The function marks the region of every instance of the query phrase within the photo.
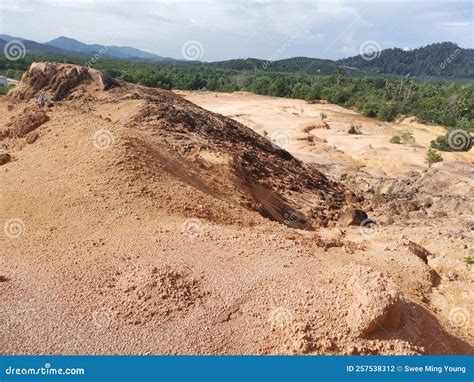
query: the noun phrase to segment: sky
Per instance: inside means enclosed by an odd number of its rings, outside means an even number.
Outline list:
[[[167,57],[212,61],[251,57],[274,60],[298,56],[337,59],[377,50],[395,47],[411,49],[437,42],[452,41],[465,48],[474,48],[474,1],[408,0],[389,1],[385,0],[359,1],[350,0],[320,1],[166,1],[110,1],[106,0],[50,1],[0,0],[0,33],[26,38],[39,42],[45,42],[60,36],[67,36],[83,42],[109,45],[130,46]]]

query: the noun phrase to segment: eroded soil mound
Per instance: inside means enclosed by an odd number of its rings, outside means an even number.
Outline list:
[[[287,152],[243,125],[233,120],[205,110],[168,91],[143,87],[109,79],[96,70],[66,64],[34,63],[23,77],[19,87],[9,93],[9,97],[27,100],[34,98],[69,101],[76,100],[85,111],[99,114],[108,121],[126,129],[133,129],[134,134],[122,140],[125,160],[120,163],[124,171],[140,171],[151,176],[159,169],[164,170],[179,180],[212,197],[257,211],[263,216],[291,227],[311,230],[315,227],[333,225],[339,218],[343,209],[356,200],[353,194],[340,184],[331,180],[313,166],[308,167]],[[48,118],[45,112],[38,111],[34,119],[29,115],[26,122],[16,121],[18,136],[32,130]],[[128,109],[121,119],[112,121],[106,112],[115,111]],[[146,187],[147,179],[141,179],[142,185]]]
[[[74,91],[90,89],[106,90],[114,86],[116,82],[104,75],[99,71],[74,65],[68,65],[43,62],[41,63],[33,63],[28,70],[23,76],[19,86],[13,89],[9,92],[9,96],[23,100],[28,100],[34,97],[41,96],[56,102],[72,95]]]
[[[16,137],[21,138],[33,131],[49,120],[49,118],[46,113],[38,108],[30,108],[24,110],[21,114],[8,124],[8,128],[4,135],[10,134]]]

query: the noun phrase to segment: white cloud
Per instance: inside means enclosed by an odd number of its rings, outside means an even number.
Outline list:
[[[0,4],[0,33],[15,35],[43,42],[64,35],[89,43],[129,45],[165,56],[180,57],[182,44],[190,40],[197,40],[203,45],[205,53],[202,60],[214,60],[241,57],[270,57],[290,38],[291,42],[281,55],[285,57],[300,55],[327,58],[336,58],[356,54],[361,43],[368,40],[377,41],[383,48],[425,45],[432,42],[450,40],[464,45],[467,39],[466,33],[472,32],[472,8],[469,2],[373,1],[352,1],[348,0],[303,2],[255,1],[167,1],[131,1],[123,2],[84,0],[62,1],[23,1],[3,0]]]

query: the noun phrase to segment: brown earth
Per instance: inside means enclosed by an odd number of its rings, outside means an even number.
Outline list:
[[[331,165],[336,155],[322,140],[313,142],[322,161],[293,155],[235,120],[203,109],[171,92],[113,81],[96,71],[63,64],[33,64],[16,89],[0,99],[1,153],[11,156],[0,168],[2,236],[0,258],[0,353],[5,354],[392,354],[469,354],[472,350],[472,267],[462,260],[472,247],[472,165],[449,163],[398,179],[390,178],[391,173],[375,174],[353,164],[349,155]],[[411,251],[411,241],[429,249],[426,263]],[[355,115],[333,105],[311,104],[310,108],[328,108]],[[367,211],[368,219],[358,222],[359,210]],[[333,114],[329,119],[330,129],[317,129],[331,135]],[[347,226],[348,216],[361,226]]]

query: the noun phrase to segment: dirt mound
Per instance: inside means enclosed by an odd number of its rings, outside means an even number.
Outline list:
[[[236,121],[204,110],[170,92],[157,89],[153,90],[134,86],[133,98],[141,97],[145,102],[136,114],[126,122],[126,126],[147,132],[168,145],[177,155],[173,160],[172,172],[196,186],[197,182],[206,193],[212,192],[217,198],[226,198],[259,212],[264,216],[294,228],[311,229],[315,226],[325,226],[339,218],[339,212],[346,204],[346,189],[336,182],[329,179],[314,167],[309,168],[285,151]],[[130,98],[130,85],[112,90],[119,103]],[[231,185],[226,182],[208,183],[215,173],[220,173],[222,177],[233,181]],[[189,173],[189,168],[193,168],[193,177]]]
[[[138,132],[133,138],[126,138],[121,142],[128,142],[127,155],[132,161],[122,161],[122,171],[146,172],[151,176],[149,169],[152,163],[181,181],[212,197],[259,212],[263,216],[291,227],[310,230],[317,226],[334,225],[339,218],[341,210],[347,206],[346,196],[351,193],[342,185],[328,178],[314,167],[308,167],[287,152],[243,125],[233,120],[205,110],[168,91],[143,87],[109,80],[96,70],[83,68],[73,65],[46,63],[34,63],[23,77],[19,87],[10,92],[10,97],[28,100],[39,96],[48,98],[54,101],[79,99],[89,97],[95,90],[109,90],[89,105],[87,110],[94,112],[111,121],[105,114],[109,110],[126,109],[133,101],[134,108],[122,119],[114,122],[116,126]],[[28,126],[19,130],[31,131],[32,127]],[[146,186],[147,180],[142,178],[142,186]],[[144,155],[148,155],[147,162],[142,161]],[[37,116],[45,115],[37,112]]]
[[[13,121],[8,124],[8,132],[15,137],[20,138],[35,130],[43,124],[49,120],[49,118],[45,112],[37,108],[32,108],[30,109],[26,109],[17,117],[15,117]]]
[[[28,70],[23,76],[19,86],[11,90],[8,94],[10,97],[25,100],[40,96],[40,104],[45,98],[54,101],[59,101],[72,96],[74,92],[80,90],[93,89],[106,90],[118,84],[115,81],[96,70],[73,65],[58,64],[52,63],[33,63]]]

